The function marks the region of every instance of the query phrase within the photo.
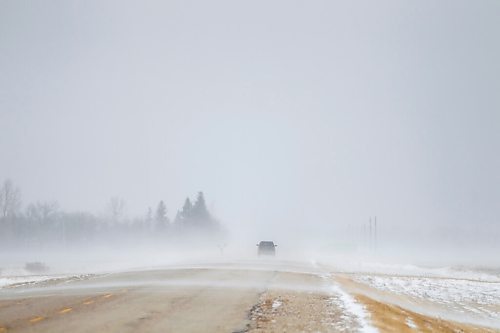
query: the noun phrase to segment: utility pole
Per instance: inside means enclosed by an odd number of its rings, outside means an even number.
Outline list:
[[[372,240],[372,220],[370,216],[369,220],[368,237],[368,247],[370,251],[372,246],[372,244],[371,246]]]
[[[368,223],[368,230],[365,230],[365,234],[367,238],[367,245],[368,249],[372,252],[376,252],[378,243],[377,239],[378,235],[377,226],[377,218],[376,216],[372,217],[370,215]]]

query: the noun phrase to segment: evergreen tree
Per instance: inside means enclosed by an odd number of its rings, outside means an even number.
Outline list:
[[[216,231],[218,228],[218,223],[211,215],[207,208],[204,193],[200,191],[197,195],[196,202],[192,203],[189,197],[185,199],[182,209],[178,211],[175,220],[175,224],[179,229],[176,230],[183,230],[188,232],[205,231]]]
[[[210,215],[206,206],[206,202],[205,201],[203,192],[199,191],[201,192],[198,192],[197,198],[192,210],[193,214],[193,218],[200,222],[210,220]]]
[[[182,215],[180,210],[177,210],[177,212],[174,220],[174,224],[178,225],[179,224],[182,222]]]
[[[167,227],[168,223],[167,210],[165,203],[162,201],[160,201],[157,207],[156,212],[155,218],[156,224],[156,229],[159,231],[164,231]]]
[[[193,206],[189,198],[190,197],[187,197],[184,204],[180,215],[182,220],[187,220],[191,217],[192,213]]]
[[[148,207],[147,214],[146,212],[146,217],[144,222],[144,226],[147,231],[151,231],[152,230],[153,220],[153,211],[151,207]]]

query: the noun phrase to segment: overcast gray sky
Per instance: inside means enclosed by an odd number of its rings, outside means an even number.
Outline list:
[[[64,209],[101,212],[112,195],[125,198],[130,215],[144,214],[148,206],[155,206],[160,199],[166,200],[171,218],[185,197],[203,189],[209,204],[225,225],[244,229],[268,226],[326,230],[335,224],[360,223],[375,214],[387,225],[429,224],[500,225],[500,1],[164,1],[0,1],[0,180],[11,178],[22,190],[24,204],[36,200],[57,200]]]

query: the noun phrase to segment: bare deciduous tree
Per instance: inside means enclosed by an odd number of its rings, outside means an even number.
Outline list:
[[[26,215],[29,219],[36,220],[47,220],[52,217],[58,212],[59,206],[57,202],[37,202],[29,205],[26,209]]]
[[[111,218],[113,222],[117,222],[121,220],[124,216],[125,210],[125,206],[126,206],[125,202],[122,198],[116,197],[112,197],[110,200],[109,205],[109,209],[111,216]]]
[[[6,179],[0,189],[0,213],[3,218],[10,216],[14,216],[19,210],[21,205],[21,197],[19,188],[15,187],[13,183],[10,179]]]

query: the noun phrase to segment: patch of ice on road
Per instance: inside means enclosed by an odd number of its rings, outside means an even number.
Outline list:
[[[342,322],[332,324],[341,332],[350,332],[357,331],[365,333],[375,333],[379,331],[370,324],[369,314],[366,311],[365,307],[359,303],[348,293],[343,290],[338,284],[335,283],[330,285],[330,291],[332,295],[330,302],[336,307],[342,310],[343,313],[341,317]],[[330,276],[325,274],[321,276],[326,279]]]
[[[279,308],[282,304],[282,302],[281,301],[276,299],[276,300],[273,301],[272,306],[273,309]]]
[[[406,320],[406,324],[409,328],[413,329],[417,329],[417,326],[416,325],[411,318],[408,317]]]
[[[273,309],[276,309],[280,307],[282,305],[280,304],[284,304],[278,299],[275,299],[273,302],[273,306],[272,304]]]

